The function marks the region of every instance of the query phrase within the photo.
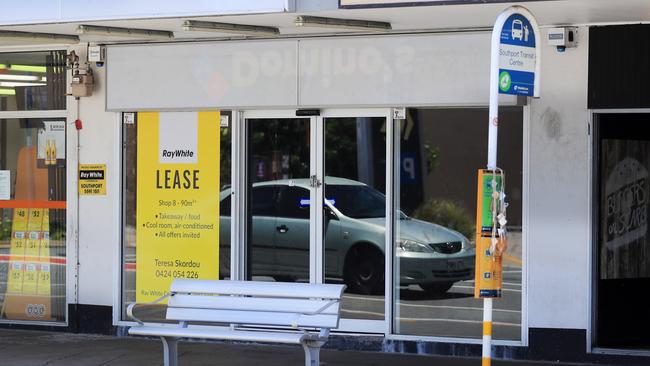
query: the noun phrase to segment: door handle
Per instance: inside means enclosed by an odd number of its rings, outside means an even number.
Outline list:
[[[285,225],[280,225],[282,226],[277,226],[276,229],[279,233],[285,233],[290,229]]]

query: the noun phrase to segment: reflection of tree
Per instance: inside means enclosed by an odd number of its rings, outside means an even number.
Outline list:
[[[230,128],[221,128],[220,153],[220,190],[230,185],[231,181],[231,146],[232,140],[230,131]]]
[[[427,175],[433,172],[435,168],[439,166],[440,149],[437,147],[432,147],[427,141],[423,146],[425,153],[427,165]]]
[[[325,125],[326,146],[325,149],[325,165],[329,176],[343,177],[354,180],[358,180],[357,153],[356,118],[339,118],[335,119],[328,119]]]
[[[1,221],[0,224],[0,241],[9,241],[11,237],[12,227],[12,221],[11,217],[7,215],[8,216],[3,217]],[[5,212],[10,212],[10,210],[4,210],[3,208],[3,216]]]
[[[458,231],[472,241],[475,232],[474,221],[471,215],[467,214],[463,208],[454,202],[447,200],[438,200],[432,199],[422,204],[413,212],[411,216],[417,219],[433,223]]]
[[[125,198],[125,223],[128,225],[135,226],[136,222],[137,174],[137,120],[135,124],[125,124],[123,132],[125,148],[124,170],[125,180],[124,184]]]
[[[257,120],[249,120],[250,124],[250,129],[249,140],[251,145],[250,156],[262,157],[267,161],[271,161],[271,167],[276,167],[277,171],[272,172],[274,176],[267,176],[266,179],[278,179],[285,175],[290,178],[304,178],[309,176],[309,159],[310,153],[309,120],[305,119],[261,119]],[[282,155],[288,155],[288,167],[282,167]],[[255,164],[252,164],[251,169],[255,169]]]

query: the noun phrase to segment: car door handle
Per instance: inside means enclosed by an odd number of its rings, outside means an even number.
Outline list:
[[[285,225],[280,225],[282,226],[277,226],[276,229],[279,233],[285,233],[290,229]]]

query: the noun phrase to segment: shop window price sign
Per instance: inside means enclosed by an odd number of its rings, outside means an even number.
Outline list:
[[[79,195],[84,196],[106,195],[106,164],[82,164],[79,168]]]
[[[536,48],[536,38],[533,26],[527,18],[521,14],[516,13],[509,16],[506,20],[500,33],[498,89],[499,93],[504,94],[527,96],[534,96],[537,55]]]

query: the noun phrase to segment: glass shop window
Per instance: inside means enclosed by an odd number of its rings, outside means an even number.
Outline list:
[[[0,119],[0,320],[20,320],[50,322],[65,321],[66,307],[66,119]]]
[[[395,206],[399,211],[395,218],[394,297],[394,329],[397,334],[448,337],[480,338],[482,333],[482,301],[474,298],[475,237],[477,191],[477,170],[486,166],[488,110],[476,109],[408,109],[406,120],[397,121],[395,136]],[[522,282],[522,229],[523,115],[521,107],[501,108],[500,114],[498,162],[506,175],[506,192],[508,205],[508,250],[504,256],[503,297],[494,301],[494,338],[504,340],[521,340]]]

